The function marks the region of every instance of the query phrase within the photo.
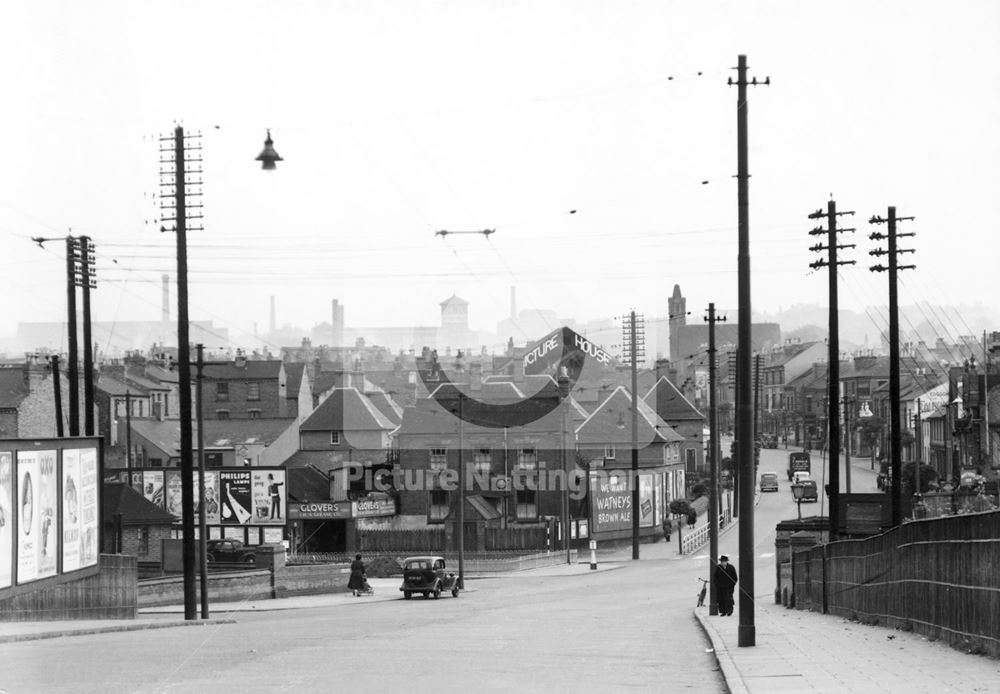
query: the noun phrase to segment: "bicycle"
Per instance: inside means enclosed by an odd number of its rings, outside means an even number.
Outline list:
[[[699,578],[698,580],[702,581],[702,587],[698,596],[697,607],[700,607],[704,605],[705,598],[706,598],[709,581],[705,579]]]

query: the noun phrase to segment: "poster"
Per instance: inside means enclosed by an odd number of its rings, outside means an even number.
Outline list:
[[[97,448],[92,448],[80,449],[80,529],[81,533],[80,558],[80,568],[97,565],[98,561],[100,522],[98,503],[98,479]]]
[[[249,470],[224,471],[219,470],[221,524],[227,525],[245,525],[253,518],[252,507],[251,474]]]
[[[263,525],[284,525],[285,519],[283,514],[285,491],[285,470],[253,470],[252,474],[252,498],[254,518],[253,523]]]
[[[165,510],[174,516],[178,520],[182,518],[182,485],[181,474],[179,470],[170,470],[165,472],[164,477],[164,486]]]
[[[664,479],[663,474],[657,474],[654,478],[654,527],[660,527],[664,517],[665,509],[664,486]]]
[[[653,474],[639,474],[639,507],[640,511],[639,522],[640,527],[654,527],[654,521]]]
[[[592,511],[592,529],[594,533],[625,530],[631,530],[631,492],[629,488],[628,479],[625,475],[609,475],[591,473],[590,488]]]
[[[140,471],[133,471],[131,474],[131,479],[129,482],[130,486],[136,491],[143,494],[143,473]]]
[[[206,523],[210,525],[220,523],[219,490],[219,480],[217,471],[206,471],[205,474]],[[200,513],[200,509],[196,504],[196,511]]]
[[[162,509],[165,507],[164,502],[164,475],[163,471],[155,470],[146,470],[142,472],[143,494],[145,498],[155,504]]]
[[[13,485],[12,452],[0,452],[0,588],[5,588],[11,586],[13,573],[13,537],[14,517],[12,512],[13,496]]]
[[[57,529],[58,478],[56,460],[57,454],[55,450],[38,451],[38,483],[35,489],[35,507],[39,525],[38,546],[37,554],[38,566],[37,578],[42,578],[56,575],[58,546]]]
[[[61,507],[62,527],[62,572],[69,572],[80,568],[80,554],[82,538],[81,530],[80,503],[81,482],[80,475],[80,449],[67,449],[63,451],[62,470],[62,503]]]
[[[35,489],[38,483],[39,465],[39,451],[20,451],[17,455],[17,505],[18,521],[17,582],[21,584],[38,578],[38,561],[37,556],[40,544],[38,514],[35,509]]]

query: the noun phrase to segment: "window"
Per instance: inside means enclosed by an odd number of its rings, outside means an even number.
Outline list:
[[[145,526],[137,529],[138,551],[139,556],[144,556],[149,554],[149,528]]]
[[[604,459],[615,459],[616,455],[616,450],[614,445],[606,445],[604,448]]]
[[[260,383],[252,382],[247,384],[247,399],[253,401],[260,401]]]
[[[224,401],[229,399],[229,386],[228,382],[216,382],[216,400]]]
[[[138,404],[138,414],[139,418],[144,416],[143,407],[143,401],[139,399]]]
[[[230,420],[230,410],[215,410],[216,419],[221,420]]]
[[[517,462],[518,467],[523,470],[533,470],[537,469],[537,453],[535,448],[520,448],[517,453],[518,457]]]
[[[474,464],[476,472],[484,474],[489,474],[492,469],[492,451],[488,448],[479,448],[474,455]]]
[[[429,452],[429,466],[431,470],[440,471],[447,468],[447,448],[431,448]]]
[[[449,491],[436,489],[429,492],[430,500],[428,511],[428,521],[444,521],[447,517],[449,513]]]
[[[695,449],[689,448],[685,450],[685,459],[686,471],[692,473],[696,471],[696,453]]]
[[[530,489],[519,489],[515,491],[515,503],[516,519],[520,521],[532,521],[537,520],[538,515],[537,502],[537,491]]]
[[[216,468],[223,467],[223,455],[219,452],[205,452],[205,464],[207,468]]]
[[[330,435],[330,445],[339,445],[341,442],[341,433],[338,431],[332,431]]]
[[[248,419],[261,419],[261,409],[248,409]]]

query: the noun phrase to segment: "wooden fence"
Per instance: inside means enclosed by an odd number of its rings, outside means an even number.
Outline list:
[[[489,528],[485,528],[485,551],[533,551],[548,549],[548,536],[546,527]]]
[[[1000,656],[1000,551],[1000,510],[913,521],[880,535],[865,539],[840,541],[797,552],[792,557],[795,606],[800,609],[820,610],[870,623],[917,631],[933,639],[943,640],[969,651]]]
[[[404,554],[418,554],[422,553],[441,554],[446,548],[446,531],[444,527],[435,528],[400,530],[367,530],[358,532],[357,538],[358,550],[362,553],[398,552]]]

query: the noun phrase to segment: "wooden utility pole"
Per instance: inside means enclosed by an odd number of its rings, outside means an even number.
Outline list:
[[[61,387],[59,367],[59,357],[53,354],[50,359],[53,377],[53,387],[55,414],[56,429],[57,437],[62,438],[64,434],[61,397]]]
[[[754,448],[753,433],[753,404],[751,400],[751,360],[752,340],[751,289],[749,239],[748,107],[746,91],[748,85],[758,86],[757,78],[748,83],[746,55],[739,55],[736,84],[738,88],[737,113],[738,165],[738,361],[737,374],[739,398],[737,402],[737,435],[738,443],[737,460],[742,472],[739,482],[742,499],[739,533],[739,610],[738,647],[755,646],[754,597],[754,524],[752,503],[754,478],[753,471]],[[769,78],[760,84],[769,85]],[[735,84],[730,77],[729,84]]]
[[[638,450],[638,416],[637,367],[638,359],[644,355],[644,341],[639,332],[638,322],[643,320],[633,309],[625,318],[623,326],[625,349],[625,357],[630,360],[631,372],[631,502],[632,540],[632,559],[637,561],[640,557],[639,507],[640,509]]]
[[[827,234],[827,245],[817,244],[809,248],[815,252],[827,250],[827,258],[815,261],[809,265],[814,269],[828,267],[829,308],[828,369],[828,393],[827,397],[828,445],[830,460],[828,532],[830,541],[837,540],[839,532],[839,485],[840,451],[839,337],[837,268],[841,265],[855,264],[855,261],[838,261],[837,254],[838,249],[855,248],[854,244],[837,244],[837,215],[854,215],[853,211],[837,213],[835,201],[829,200],[825,216],[821,209],[809,215],[810,220],[827,216],[827,230],[817,227],[810,231],[810,235]],[[854,228],[838,230],[844,232],[854,232]]]
[[[97,287],[94,270],[94,248],[88,236],[80,236],[78,240],[79,244],[79,257],[80,269],[79,284],[82,289],[83,331],[84,403],[84,431],[86,436],[93,436],[95,424],[94,419],[94,358],[92,332],[90,290]]]
[[[198,555],[199,559],[199,578],[201,619],[209,619],[209,607],[207,577],[208,573],[207,550],[207,527],[205,485],[204,429],[203,420],[203,398],[202,394],[204,359],[204,346],[200,342],[196,345],[197,357],[197,372],[195,405],[197,414],[197,433],[199,496],[198,518],[199,528]]]
[[[726,321],[725,317],[716,317],[714,303],[709,303],[707,320],[709,327],[709,345],[708,349],[709,367],[709,394],[710,440],[709,452],[710,462],[709,529],[710,550],[709,557],[709,571],[710,591],[709,616],[718,615],[718,609],[714,581],[714,576],[718,553],[719,515],[719,501],[720,495],[719,482],[720,448],[716,392],[716,356],[715,325],[717,321]]]
[[[888,266],[876,265],[869,268],[876,272],[889,271],[889,286],[890,416],[891,513],[893,527],[901,525],[901,481],[900,372],[897,275],[899,270],[913,269],[916,265],[898,265],[898,254],[915,252],[913,249],[897,249],[897,238],[903,236],[915,236],[913,232],[897,234],[896,225],[898,221],[913,220],[914,217],[896,217],[896,207],[889,206],[887,219],[876,216],[871,217],[869,222],[873,224],[888,223],[888,234],[875,232],[870,235],[870,239],[878,241],[888,239],[888,249],[877,248],[869,252],[872,256],[888,255]]]
[[[188,157],[187,153],[201,148],[185,144],[186,137],[182,126],[177,126],[172,137],[163,137],[161,165],[167,167],[162,173],[166,180],[162,183],[169,193],[165,193],[161,201],[161,208],[165,210],[164,222],[172,221],[176,232],[178,327],[178,363],[182,501],[182,544],[185,620],[197,619],[194,524],[191,367],[189,332],[187,246],[186,236],[188,220],[201,217],[196,211],[189,214],[189,207],[199,209],[201,205],[189,205],[187,198],[201,195],[196,190],[187,188],[200,185],[200,168],[196,165],[201,159]]]
[[[71,437],[79,436],[79,378],[76,289],[77,240],[69,234],[66,238],[67,306],[68,324],[67,328],[68,348],[68,359],[67,372],[69,392],[69,433]]]

